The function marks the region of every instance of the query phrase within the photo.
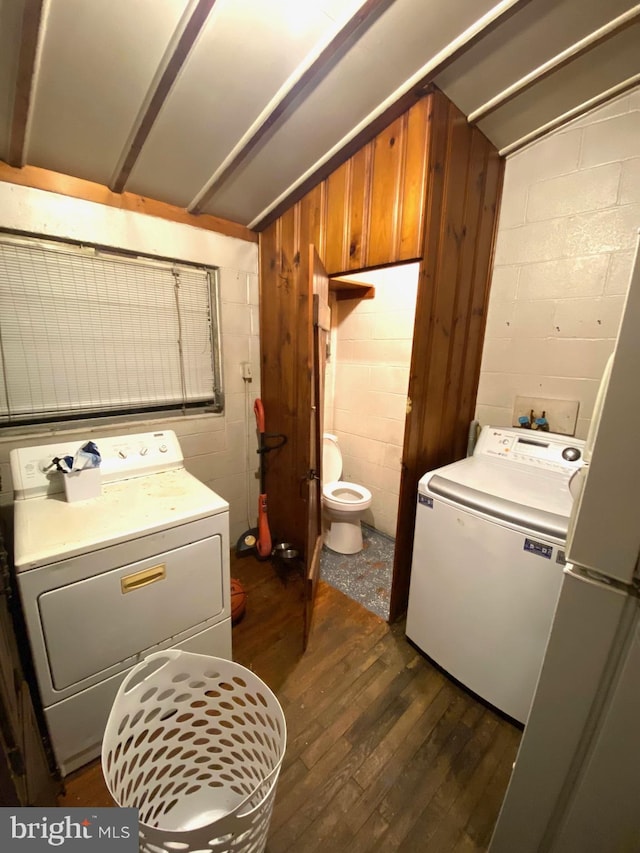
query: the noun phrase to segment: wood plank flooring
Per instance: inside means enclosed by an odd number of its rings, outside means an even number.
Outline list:
[[[234,659],[256,672],[277,693],[288,722],[288,746],[279,781],[267,848],[268,853],[313,853],[324,848],[352,853],[401,850],[405,853],[477,853],[487,848],[519,742],[520,731],[450,681],[405,640],[402,622],[391,626],[329,586],[320,582],[309,646],[303,655],[303,579],[299,573],[248,557],[232,561],[232,576],[240,578],[248,595],[246,616],[233,630]],[[60,805],[107,805],[111,803],[97,761],[68,778]]]

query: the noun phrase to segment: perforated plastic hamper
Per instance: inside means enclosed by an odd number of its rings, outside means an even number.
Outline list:
[[[205,850],[220,853],[260,853],[265,847],[278,776],[286,745],[286,722],[275,694],[252,672],[232,661],[174,650],[152,654],[134,668],[124,680],[111,708],[102,748],[102,770],[110,793],[120,807],[138,807],[140,822],[140,850],[144,853],[194,853]]]

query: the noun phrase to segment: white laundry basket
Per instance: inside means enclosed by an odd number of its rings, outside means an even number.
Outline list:
[[[150,655],[132,670],[122,684],[110,712],[102,747],[102,768],[109,791],[119,807],[138,807],[140,823],[140,850],[144,853],[167,853],[214,850],[218,853],[258,853],[265,848],[278,775],[286,747],[286,723],[281,707],[273,693],[254,673],[231,661],[172,649]]]

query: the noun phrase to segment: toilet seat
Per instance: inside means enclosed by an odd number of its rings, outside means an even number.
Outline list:
[[[354,512],[366,509],[371,504],[372,498],[371,492],[363,486],[345,481],[333,481],[324,485],[322,491],[323,502],[328,508],[344,512]]]

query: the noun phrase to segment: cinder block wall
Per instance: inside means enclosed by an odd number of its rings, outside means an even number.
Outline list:
[[[517,395],[580,401],[576,435],[586,437],[599,382],[608,356],[612,351],[628,282],[640,218],[640,87],[537,142],[507,160],[476,414],[482,424],[510,425],[514,399]]]

